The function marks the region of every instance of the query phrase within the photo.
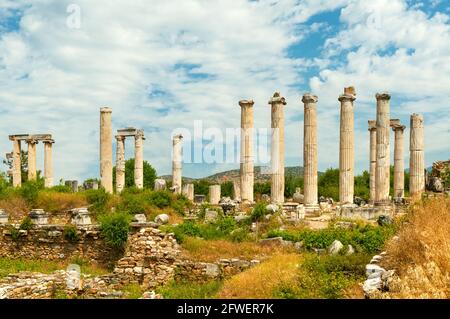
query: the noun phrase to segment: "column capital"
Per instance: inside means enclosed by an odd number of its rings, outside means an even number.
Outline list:
[[[368,120],[368,130],[371,131],[376,131],[376,120]]]
[[[145,140],[144,131],[145,130],[139,129],[141,130],[136,130],[135,137],[135,139],[141,138],[141,139]]]
[[[177,134],[173,136],[173,140],[175,141],[176,140],[182,140],[183,138],[182,134]]]
[[[46,139],[41,141],[43,142],[41,143],[46,144],[53,144],[56,142],[52,139]]]
[[[35,145],[39,143],[39,142],[38,140],[33,138],[30,138],[26,140],[26,143],[29,144],[33,144]]]
[[[245,106],[252,107],[254,105],[254,101],[252,100],[241,100],[240,99],[239,104],[242,107],[247,107]]]
[[[124,141],[126,138],[126,136],[122,135],[118,134],[120,135],[115,135],[116,140],[119,141]]]
[[[380,93],[376,93],[375,98],[376,96],[377,101],[380,100],[390,100],[391,96],[388,92],[382,92]]]
[[[305,93],[302,98],[302,102],[305,103],[316,103],[318,102],[318,98],[317,96],[310,93]]]
[[[422,114],[413,113],[411,116],[410,120],[410,124],[411,128],[416,128],[423,127],[423,123],[424,119]]]
[[[392,126],[392,129],[395,133],[395,131],[399,131],[403,132],[406,128],[406,126],[404,125],[395,125],[397,126]]]
[[[341,102],[349,101],[352,102],[357,98],[352,94],[341,94],[338,99]]]
[[[272,105],[275,104],[281,104],[285,105],[287,104],[284,97],[281,97],[280,93],[279,92],[275,92],[272,98],[269,100],[268,104]]]
[[[112,109],[109,107],[101,107],[100,110],[101,113],[112,113]]]

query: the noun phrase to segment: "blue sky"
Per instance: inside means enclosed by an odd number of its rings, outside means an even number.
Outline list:
[[[363,0],[305,1],[288,0],[234,1],[129,1],[50,1],[0,0],[0,128],[3,133],[0,145],[3,154],[12,150],[6,135],[20,133],[52,133],[56,141],[54,155],[55,179],[83,179],[98,176],[98,128],[99,108],[106,105],[112,107],[114,130],[131,126],[144,128],[147,139],[144,145],[144,158],[153,165],[161,175],[171,173],[171,134],[178,129],[192,129],[195,120],[203,120],[203,127],[223,130],[240,126],[239,99],[254,99],[256,128],[270,128],[270,110],[267,102],[276,90],[286,97],[286,166],[302,165],[303,93],[310,92],[318,95],[319,170],[338,166],[339,128],[339,106],[338,97],[346,86],[354,85],[358,94],[355,103],[355,168],[359,172],[368,168],[368,140],[367,121],[375,116],[375,93],[385,91],[391,92],[391,118],[399,118],[407,127],[405,138],[405,166],[408,167],[409,115],[414,112],[425,114],[426,165],[450,157],[450,62],[450,44],[449,7],[446,1]],[[185,164],[183,176],[202,177],[228,168],[237,168],[239,164]],[[126,143],[126,157],[133,157],[132,141]],[[42,145],[38,152],[38,169],[43,167]],[[66,10],[70,4],[76,4],[78,16]],[[70,24],[76,16],[80,18],[79,29]]]

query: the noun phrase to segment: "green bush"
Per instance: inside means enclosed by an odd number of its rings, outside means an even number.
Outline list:
[[[76,227],[72,225],[68,225],[66,226],[65,227],[63,233],[64,238],[68,241],[73,243],[78,242],[80,238],[79,237]]]
[[[32,221],[30,217],[26,216],[22,221],[20,225],[19,229],[24,230],[30,230],[33,226],[33,225]]]
[[[43,184],[39,181],[28,181],[24,183],[23,183],[20,189],[20,194],[23,199],[27,202],[27,204],[31,206],[31,208],[36,208],[36,206],[40,190],[43,189]]]
[[[250,219],[253,221],[259,221],[267,214],[266,203],[262,202],[258,202],[254,207],[252,211]]]
[[[360,282],[365,279],[365,265],[370,261],[371,255],[367,254],[354,254],[349,256],[331,255],[327,255],[319,256],[315,254],[305,254],[303,263],[299,267],[299,274],[295,282],[282,285],[275,290],[273,294],[275,298],[300,299],[315,299],[319,298],[330,299],[343,298],[345,289]]]
[[[395,225],[381,227],[369,225],[359,226],[352,229],[336,229],[331,227],[321,230],[303,229],[299,231],[288,231],[272,230],[268,232],[268,237],[283,237],[283,239],[296,242],[302,241],[306,249],[319,248],[324,249],[330,246],[333,241],[337,240],[341,241],[343,245],[351,245],[356,248],[364,251],[368,253],[374,253],[380,250],[383,246],[387,239],[394,235],[396,229]]]
[[[91,204],[91,210],[98,213],[102,213],[106,212],[106,208],[109,201],[111,197],[111,195],[106,192],[105,189],[101,188],[97,190],[90,189],[92,190],[87,190],[84,192],[86,199],[89,204]]]
[[[122,249],[125,245],[127,241],[130,226],[128,225],[131,221],[131,215],[124,213],[118,212],[111,214],[105,214],[100,217],[100,232],[106,243],[110,246],[117,249]]]
[[[157,190],[159,191],[155,191],[151,192],[148,199],[150,204],[159,208],[165,208],[170,206],[172,202],[172,195],[169,191]]]
[[[234,230],[230,232],[229,237],[231,241],[236,242],[242,242],[246,241],[250,239],[249,231],[250,230],[244,227],[242,227],[240,228],[234,229]]]
[[[49,190],[52,191],[60,193],[71,193],[72,191],[72,190],[69,186],[63,185],[58,185],[50,188]]]
[[[232,198],[233,196],[233,192],[234,186],[232,181],[225,181],[227,182],[223,182],[220,186],[221,186],[221,196],[224,197],[228,197]]]
[[[131,214],[140,214],[145,213],[149,206],[147,199],[146,201],[146,196],[141,192],[137,193],[129,192],[128,191],[123,193],[121,197],[122,199],[121,203],[119,205],[118,209],[121,211],[125,211]]]
[[[11,225],[9,225],[9,230],[11,238],[14,241],[18,241],[20,237],[20,233],[19,229],[18,229]]]
[[[270,195],[271,191],[271,183],[269,182],[257,182],[255,183],[254,184],[254,193],[255,197],[258,195],[264,195],[262,194]]]
[[[177,195],[175,199],[175,200],[172,201],[171,206],[179,215],[184,216],[185,214],[185,209],[190,208],[192,204],[185,196],[181,195]]]
[[[209,180],[201,179],[203,180],[193,182],[194,186],[194,190],[195,194],[208,196],[209,192],[209,188],[210,184],[208,181]]]

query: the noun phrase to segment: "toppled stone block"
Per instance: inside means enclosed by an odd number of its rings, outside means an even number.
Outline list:
[[[168,224],[169,222],[169,216],[166,214],[160,214],[155,217],[155,222],[159,224]]]
[[[133,218],[133,222],[134,221],[138,223],[146,223],[147,221],[146,215],[144,214],[135,214]]]
[[[83,207],[84,208],[76,208],[71,210],[72,217],[71,221],[73,225],[82,226],[91,225],[92,223],[88,209]]]
[[[2,225],[7,224],[9,220],[9,216],[4,209],[0,209],[0,225]]]
[[[339,253],[344,247],[342,243],[338,240],[334,240],[332,244],[329,246],[328,250],[331,255],[334,255]]]
[[[275,204],[270,204],[266,206],[266,210],[271,213],[275,213],[276,212],[279,210],[279,206]]]
[[[218,218],[218,212],[213,210],[207,210],[205,213],[205,222],[212,223],[216,222]]]
[[[28,216],[29,216],[33,224],[38,225],[47,225],[48,223],[48,214],[42,209],[33,209],[31,211]]]
[[[373,264],[370,264],[366,265],[366,275],[369,276],[372,274],[376,273],[378,274],[379,272],[380,276],[387,270],[377,265]]]

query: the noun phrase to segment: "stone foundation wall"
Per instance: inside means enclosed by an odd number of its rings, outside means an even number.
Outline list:
[[[175,273],[175,263],[180,254],[180,248],[172,234],[163,233],[156,228],[150,227],[144,227],[129,237],[127,247],[123,258],[118,261],[114,270],[114,274],[122,284],[136,283],[141,285],[148,289],[165,283],[173,278]]]
[[[121,253],[107,246],[103,240],[99,237],[99,226],[95,225],[82,227],[77,227],[78,241],[72,242],[64,238],[64,225],[34,225],[32,229],[28,230],[20,230],[20,234],[17,239],[13,239],[11,225],[0,225],[0,257],[36,259],[51,260],[69,260],[75,257],[79,257],[104,266],[109,266],[113,264],[121,257]]]
[[[252,260],[252,261],[237,259],[222,259],[214,263],[196,262],[188,260],[184,260],[177,263],[176,268],[176,272],[174,278],[177,281],[190,281],[202,283],[212,280],[221,280],[239,273],[259,263],[259,260]]]

